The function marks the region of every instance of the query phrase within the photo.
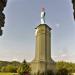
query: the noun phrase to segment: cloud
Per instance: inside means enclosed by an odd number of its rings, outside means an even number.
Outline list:
[[[75,56],[73,55],[62,54],[60,55],[54,56],[55,61],[64,61],[71,62],[75,63]]]
[[[60,26],[60,24],[55,24],[55,25],[58,29]]]

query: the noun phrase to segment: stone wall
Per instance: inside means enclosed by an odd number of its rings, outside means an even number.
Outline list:
[[[4,27],[5,21],[5,13],[4,15],[3,11],[6,6],[7,0],[0,0],[0,35],[1,37],[3,30],[2,32],[2,27]]]

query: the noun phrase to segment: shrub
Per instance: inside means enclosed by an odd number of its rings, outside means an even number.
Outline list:
[[[68,71],[66,68],[63,68],[58,70],[56,75],[68,75],[69,72]]]

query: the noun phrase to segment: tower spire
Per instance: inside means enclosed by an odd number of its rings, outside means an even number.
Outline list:
[[[45,16],[46,12],[45,14],[45,8],[42,8],[41,13],[41,24],[45,24]]]

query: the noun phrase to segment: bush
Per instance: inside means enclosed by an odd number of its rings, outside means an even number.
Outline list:
[[[69,73],[67,69],[65,68],[60,69],[58,70],[56,75],[68,75]]]
[[[6,67],[4,65],[1,69],[1,72],[6,72]]]
[[[54,72],[52,70],[48,70],[47,73],[47,75],[54,75]]]
[[[7,73],[8,72],[14,73],[18,72],[16,70],[17,68],[16,67],[11,65],[7,65],[6,68]]]
[[[46,74],[46,72],[42,72],[38,71],[37,74],[33,74],[36,75],[54,75],[54,72],[52,70],[48,70]]]

